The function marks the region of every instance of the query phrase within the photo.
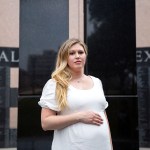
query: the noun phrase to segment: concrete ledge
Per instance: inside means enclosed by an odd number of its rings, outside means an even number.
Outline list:
[[[139,150],[150,150],[150,148],[139,148]]]
[[[0,150],[17,150],[17,148],[0,148]]]

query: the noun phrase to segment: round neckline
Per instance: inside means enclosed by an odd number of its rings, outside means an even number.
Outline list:
[[[93,77],[89,75],[88,75],[91,79],[93,83],[93,86],[91,88],[87,89],[82,89],[72,86],[74,85],[69,84],[69,87],[76,90],[83,91],[87,91],[91,90],[95,87],[95,83]]]

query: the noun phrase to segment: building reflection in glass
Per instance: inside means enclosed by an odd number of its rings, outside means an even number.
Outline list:
[[[69,35],[68,30],[69,32],[68,17],[69,19],[68,0],[62,0],[64,1],[56,0],[31,0],[20,0],[20,35],[19,58],[19,65],[20,69],[19,76],[19,95],[37,95],[41,94],[43,87],[45,83],[50,77],[51,72],[53,71],[55,62],[56,54],[62,42],[68,39]]]
[[[41,94],[41,93],[43,86],[46,82],[51,76],[50,74],[54,69],[55,63],[55,59],[57,54],[56,51],[52,50],[45,50],[42,55],[29,55],[28,60],[28,65],[27,72],[24,70],[20,69],[20,75],[22,79],[24,79],[25,80],[20,80],[20,94],[28,94],[26,95],[33,94],[37,94],[35,95]]]
[[[68,0],[21,0],[20,3],[20,35],[19,58],[19,88],[18,111],[18,141],[17,150],[50,150],[53,136],[53,131],[44,132],[41,127],[40,115],[41,109],[38,105],[43,86],[50,77],[51,73],[54,69],[55,60],[59,47],[69,36],[69,28],[68,21],[69,15],[68,4]]]

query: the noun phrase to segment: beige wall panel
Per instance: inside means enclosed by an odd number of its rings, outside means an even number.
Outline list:
[[[19,72],[19,68],[10,68],[10,88],[18,88]]]
[[[18,108],[14,107],[11,107],[10,110],[10,120],[9,125],[10,129],[17,129],[17,124],[18,112]]]
[[[19,6],[19,0],[0,0],[0,47],[19,47]]]
[[[139,47],[150,47],[150,0],[136,0],[136,46]]]
[[[84,4],[83,0],[79,0],[79,39],[84,40]]]
[[[84,21],[83,6],[83,0],[69,0],[69,38],[78,38],[82,40],[84,39]]]
[[[138,150],[150,150],[150,148],[141,148]]]

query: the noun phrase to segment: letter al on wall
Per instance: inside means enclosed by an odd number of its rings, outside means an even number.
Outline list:
[[[19,48],[12,48],[0,47],[0,66],[8,66],[17,67],[19,62]]]

